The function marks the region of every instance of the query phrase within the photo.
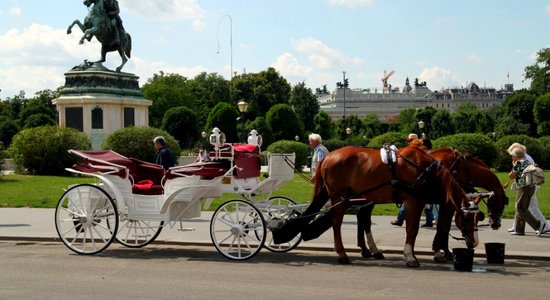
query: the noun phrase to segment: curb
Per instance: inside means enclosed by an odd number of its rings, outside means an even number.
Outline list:
[[[62,243],[61,239],[57,237],[24,237],[10,236],[6,237],[0,236],[0,241],[12,241],[35,242],[51,242]],[[213,246],[211,242],[192,242],[170,241],[155,241],[150,244],[153,245],[162,245],[185,246],[195,246],[206,247]],[[527,260],[542,261],[550,261],[550,256],[531,255],[521,254],[506,254],[505,259]],[[299,246],[295,249],[297,250],[323,252],[334,252],[334,247],[318,246]],[[390,248],[381,249],[384,254],[392,254],[399,255],[403,253],[402,249]],[[419,256],[432,256],[434,252],[425,250],[416,250],[415,254]],[[345,248],[346,252],[353,253],[360,253],[360,249],[356,248]],[[482,252],[474,253],[474,257],[479,258],[485,258],[485,254]]]

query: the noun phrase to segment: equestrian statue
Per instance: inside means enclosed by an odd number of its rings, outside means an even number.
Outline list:
[[[77,24],[84,34],[78,43],[83,44],[85,40],[90,41],[95,36],[102,45],[101,52],[101,60],[92,63],[85,61],[84,67],[89,67],[95,64],[100,64],[106,61],[106,54],[109,52],[118,51],[123,63],[115,69],[119,73],[123,67],[131,56],[131,49],[132,45],[131,36],[125,30],[123,26],[122,21],[119,15],[120,11],[117,0],[84,0],[83,4],[89,8],[89,13],[85,18],[83,23],[76,19],[67,29],[67,34],[72,34],[72,28]]]

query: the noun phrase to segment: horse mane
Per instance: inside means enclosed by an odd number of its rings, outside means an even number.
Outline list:
[[[451,202],[457,211],[460,210],[460,205],[458,201],[463,202],[466,196],[464,191],[456,180],[448,170],[444,167],[440,167],[436,173],[436,177],[440,181],[441,187],[445,190],[442,190],[446,192],[446,196],[447,202]]]
[[[475,156],[469,153],[464,154],[464,155],[468,160],[472,160],[481,165],[487,168],[490,168],[484,161],[477,156]]]

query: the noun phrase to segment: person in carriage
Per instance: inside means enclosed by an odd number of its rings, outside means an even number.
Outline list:
[[[161,136],[158,136],[153,139],[154,145],[158,152],[157,155],[155,164],[163,166],[166,171],[170,168],[175,166],[175,157],[171,150],[167,147],[167,144],[165,138]]]

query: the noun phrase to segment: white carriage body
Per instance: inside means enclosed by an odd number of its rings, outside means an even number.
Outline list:
[[[230,167],[225,174],[210,179],[199,175],[191,175],[179,171],[189,167],[198,166],[193,164],[187,166],[175,167],[170,170],[172,176],[164,181],[162,195],[145,195],[132,193],[133,180],[127,171],[125,178],[120,176],[120,171],[126,167],[114,163],[102,162],[87,156],[85,152],[70,151],[71,153],[96,163],[107,166],[102,168],[101,172],[87,172],[70,168],[66,169],[72,173],[96,177],[100,180],[99,184],[116,202],[119,212],[131,219],[147,221],[160,221],[169,222],[172,226],[177,222],[200,217],[202,206],[202,200],[207,199],[205,207],[209,206],[212,199],[221,197],[225,193],[236,194],[247,200],[258,200],[253,204],[261,209],[264,203],[274,191],[293,178],[294,170],[295,154],[278,154],[272,153],[268,154],[268,177],[262,181],[257,177],[239,178],[234,175],[235,170],[240,169],[239,164],[235,163],[233,147],[231,147],[231,155],[218,159],[230,161]]]

